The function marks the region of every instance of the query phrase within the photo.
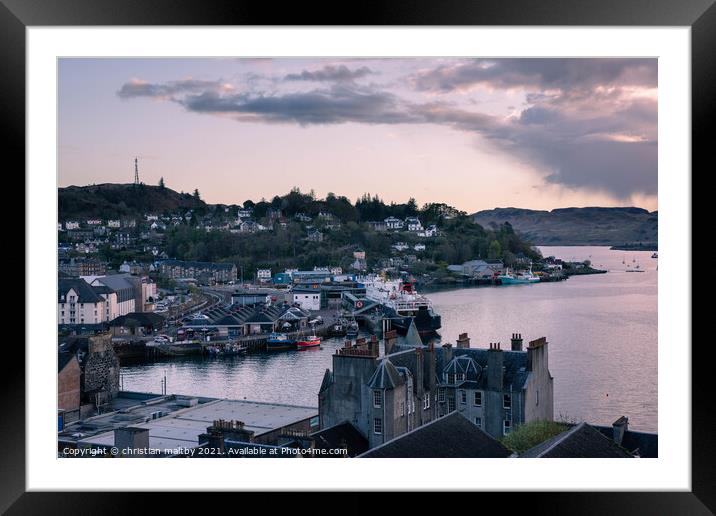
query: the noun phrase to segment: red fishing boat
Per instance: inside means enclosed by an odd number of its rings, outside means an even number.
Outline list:
[[[302,349],[316,347],[320,346],[321,341],[319,337],[314,334],[310,336],[304,337],[299,339],[296,344],[298,349]]]

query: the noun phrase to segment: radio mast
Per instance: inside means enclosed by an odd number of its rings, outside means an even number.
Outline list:
[[[140,184],[139,180],[138,167],[138,161],[136,157],[135,156],[134,165],[134,183],[135,185],[139,185]]]

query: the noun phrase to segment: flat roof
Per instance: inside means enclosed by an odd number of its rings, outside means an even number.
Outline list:
[[[135,427],[149,429],[149,444],[151,448],[175,448],[182,447],[189,448],[198,446],[198,436],[203,433],[217,420],[232,420],[244,422],[246,429],[254,431],[256,436],[317,416],[319,410],[315,407],[298,406],[240,400],[212,400],[211,401],[173,412],[160,418],[143,423],[131,425]],[[109,446],[114,445],[114,429],[78,440],[80,444]]]

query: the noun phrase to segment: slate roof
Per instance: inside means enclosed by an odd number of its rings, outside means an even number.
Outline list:
[[[114,291],[118,291],[128,289],[133,289],[134,287],[132,283],[127,279],[129,275],[120,274],[116,275],[110,275],[101,277],[96,279],[103,285],[108,287]]]
[[[347,421],[322,430],[310,435],[314,440],[316,449],[334,449],[346,447],[349,457],[354,457],[367,451],[369,446],[368,441],[352,424]],[[345,457],[341,455],[335,455],[332,457]]]
[[[504,385],[509,388],[511,385],[513,390],[519,390],[523,389],[529,373],[527,370],[527,351],[510,351],[502,350],[503,355],[504,377]],[[453,348],[453,355],[455,358],[463,356],[469,357],[478,365],[482,368],[482,373],[477,380],[480,388],[486,388],[487,380],[486,368],[487,366],[489,349],[481,348]],[[446,365],[444,358],[445,357],[443,348],[436,348],[436,371],[442,381],[442,374]]]
[[[633,455],[637,455],[643,458],[658,458],[658,433],[627,430],[623,436],[621,446]],[[593,427],[599,431],[607,438],[613,439],[613,426],[601,426],[593,425]]]
[[[371,458],[504,458],[513,454],[499,442],[457,412],[453,412],[448,415],[426,424],[374,448],[359,456]]]
[[[77,303],[95,303],[104,301],[93,288],[85,280],[77,278],[71,279],[60,278],[58,281],[58,303],[66,303],[68,301],[66,296],[70,289],[74,290],[77,294]]]
[[[130,326],[136,326],[158,328],[163,327],[166,321],[164,317],[158,314],[150,312],[133,312],[118,317],[109,322],[109,327]]]
[[[404,384],[403,378],[393,364],[387,359],[382,359],[368,382],[368,387],[372,389],[393,389]]]
[[[598,430],[586,423],[582,422],[570,429],[524,452],[520,457],[533,458],[539,457],[550,458],[630,458],[634,457],[623,448],[616,444],[613,440],[606,437]]]
[[[467,381],[470,382],[479,382],[483,371],[483,368],[478,364],[469,355],[460,355],[453,358],[447,365],[444,370],[444,373],[453,374],[464,374]]]
[[[412,319],[404,341],[406,345],[416,347],[423,347],[424,345],[417,329],[414,319]]]

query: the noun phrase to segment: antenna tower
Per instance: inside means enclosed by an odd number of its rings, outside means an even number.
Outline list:
[[[139,180],[138,167],[138,161],[136,157],[135,156],[134,165],[134,183],[135,185],[139,185],[140,184]]]

